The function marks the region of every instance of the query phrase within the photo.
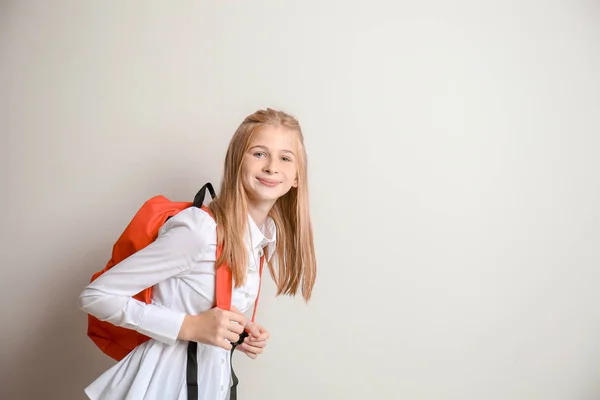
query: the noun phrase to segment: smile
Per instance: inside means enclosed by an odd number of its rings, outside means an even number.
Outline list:
[[[263,185],[270,187],[273,187],[279,184],[280,182],[273,180],[261,178],[255,178]]]

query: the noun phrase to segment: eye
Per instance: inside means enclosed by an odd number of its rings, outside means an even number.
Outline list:
[[[263,152],[255,152],[253,155],[258,158],[265,156],[267,155]]]
[[[285,156],[281,158],[283,159],[282,160],[286,162],[292,162],[292,159],[289,157]]]

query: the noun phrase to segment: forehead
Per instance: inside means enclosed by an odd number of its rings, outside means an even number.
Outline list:
[[[267,125],[259,129],[253,136],[250,142],[250,147],[259,146],[264,146],[274,151],[283,150],[295,151],[297,148],[297,138],[295,133],[282,126],[277,126]]]

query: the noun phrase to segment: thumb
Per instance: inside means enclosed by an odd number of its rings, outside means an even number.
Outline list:
[[[261,333],[259,328],[258,325],[250,321],[246,327],[246,328],[250,333],[252,336],[256,338],[260,336]]]
[[[240,321],[237,321],[245,327],[249,322],[249,321],[245,315],[244,313],[243,313],[234,306],[232,305],[230,309],[230,311],[234,313],[234,314],[238,314],[240,317]]]
[[[232,305],[230,311],[241,315],[245,315],[240,311],[236,308],[236,307]]]

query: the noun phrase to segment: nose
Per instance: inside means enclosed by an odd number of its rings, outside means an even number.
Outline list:
[[[274,158],[269,158],[265,163],[263,167],[263,172],[270,174],[274,174],[277,173],[277,169],[276,160],[272,159]]]

